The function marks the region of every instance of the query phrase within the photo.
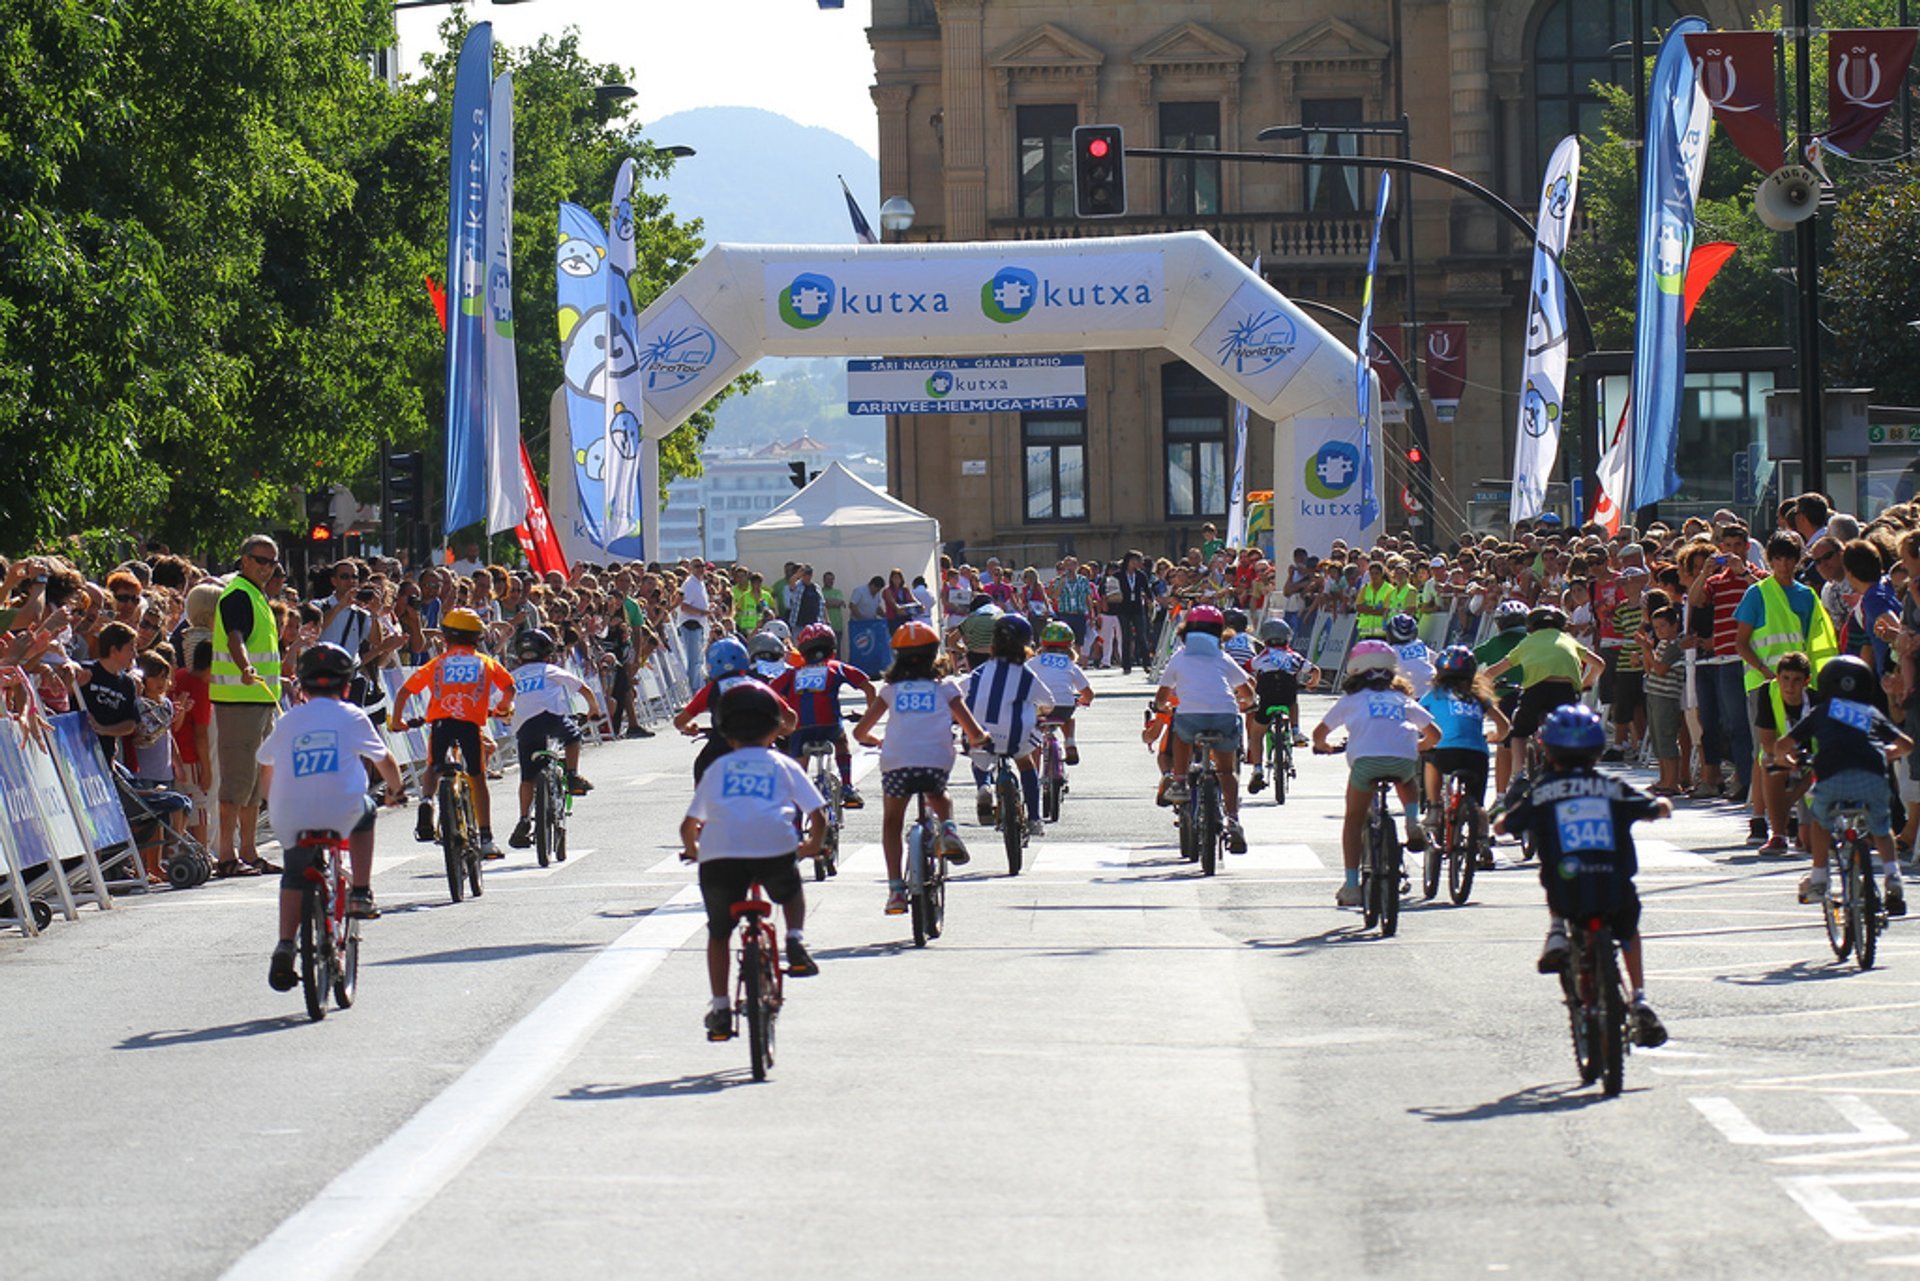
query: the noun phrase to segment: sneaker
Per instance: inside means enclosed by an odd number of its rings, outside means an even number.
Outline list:
[[[908,910],[908,902],[905,888],[889,890],[883,914],[890,915],[905,915]]]
[[[818,966],[801,942],[790,938],[786,942],[786,953],[788,965],[787,973],[791,976],[800,977],[816,976],[819,972]]]
[[[716,1009],[710,1008],[705,1017],[706,1038],[711,1042],[723,1042],[731,1040],[734,1036],[732,1011],[728,1009]]]
[[[1802,877],[1798,885],[1798,902],[1802,904],[1820,904],[1829,894],[1830,879],[1823,877],[1817,879],[1810,873]]]
[[[1496,866],[1496,862],[1491,849],[1482,847],[1477,853],[1475,865],[1477,870],[1493,870]]]
[[[481,842],[481,858],[486,861],[495,861],[502,860],[506,857],[505,852],[500,849],[491,835],[483,835]]]
[[[349,896],[348,914],[351,918],[362,920],[374,920],[380,918],[380,913],[370,888],[362,889],[351,889]]]
[[[1248,847],[1243,828],[1238,818],[1229,816],[1225,822],[1225,832],[1228,851],[1233,854],[1246,854]]]
[[[297,986],[300,980],[297,972],[295,944],[289,939],[278,942],[272,954],[269,972],[269,987],[278,992],[286,992]]]
[[[1292,734],[1292,746],[1296,748],[1306,748],[1310,746],[1310,741],[1307,736],[1303,733],[1297,731]]]
[[[1623,750],[1615,746],[1609,746],[1601,753],[1600,761],[1614,763],[1624,762],[1625,754]]]
[[[423,800],[419,807],[415,835],[418,842],[431,843],[437,839],[433,820],[433,807],[431,801]]]
[[[1903,883],[1898,877],[1890,877],[1885,881],[1883,900],[1885,908],[1889,916],[1904,916],[1906,912]]]
[[[576,773],[568,774],[567,780],[569,793],[576,797],[587,795],[594,790],[594,785],[582,776]]]
[[[1167,801],[1171,804],[1184,804],[1189,798],[1189,790],[1187,781],[1183,778],[1175,777],[1168,781],[1165,793]]]
[[[1408,825],[1405,844],[1408,851],[1413,852],[1419,852],[1424,851],[1426,844],[1426,833],[1423,825],[1416,821]]]
[[[1768,839],[1769,831],[1767,821],[1763,818],[1756,816],[1750,820],[1748,839],[1752,842],[1763,843]]]
[[[979,786],[976,794],[977,820],[981,826],[992,826],[995,820],[995,804],[992,790],[985,786]]]
[[[1356,884],[1349,885],[1343,883],[1336,892],[1336,906],[1343,907],[1358,907],[1361,901],[1361,888]]]
[[[1248,784],[1248,790],[1250,794],[1256,794],[1265,789],[1266,780],[1263,770],[1256,767]]]
[[[1076,743],[1068,743],[1065,747],[1065,763],[1069,766],[1077,766],[1080,762],[1079,750]]]
[[[1771,837],[1758,847],[1756,854],[1762,856],[1784,855],[1791,852],[1791,848],[1787,840],[1783,836],[1776,835]]]
[[[624,737],[629,740],[650,738],[654,737],[654,732],[641,726],[635,726],[626,731]]]
[[[1642,1048],[1656,1048],[1668,1041],[1668,1032],[1651,1006],[1642,998],[1634,1003],[1629,1015],[1630,1035],[1633,1044]]]
[[[531,818],[523,816],[518,821],[510,834],[508,844],[515,849],[528,849],[533,843],[531,833]]]
[[[1556,921],[1551,925],[1544,942],[1542,951],[1537,962],[1537,971],[1542,974],[1556,974],[1565,966],[1569,953],[1569,942],[1564,924]]]
[[[842,808],[846,810],[859,810],[864,808],[864,800],[856,789],[850,784],[843,784],[841,788],[841,800]]]
[[[1164,775],[1155,793],[1155,804],[1159,807],[1170,807],[1174,804],[1166,795],[1171,782]]]
[[[1045,822],[1036,816],[1028,821],[1027,828],[1027,835],[1029,839],[1035,839],[1045,835]]]
[[[970,862],[970,856],[954,824],[948,822],[943,824],[936,839],[936,851],[951,864],[957,866],[965,865]]]

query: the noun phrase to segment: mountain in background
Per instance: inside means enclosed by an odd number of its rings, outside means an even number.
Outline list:
[[[672,176],[661,188],[678,218],[701,218],[706,244],[804,244],[847,245],[856,243],[839,178],[843,176],[869,222],[878,229],[878,161],[845,136],[756,108],[711,106],[673,114],[649,123],[646,134],[657,145],[687,145],[699,154],[676,163]],[[846,414],[844,359],[766,359],[756,367],[766,381],[750,395],[733,397],[722,406],[708,444],[714,448],[756,446],[810,436],[840,451],[885,457],[885,418]]]

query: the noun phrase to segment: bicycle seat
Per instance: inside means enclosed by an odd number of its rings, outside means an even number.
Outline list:
[[[1222,748],[1237,743],[1237,736],[1208,731],[1197,734],[1193,740],[1196,746],[1202,746],[1212,748]]]
[[[322,829],[300,831],[293,842],[295,846],[325,847],[338,846],[344,847],[347,843],[346,838],[335,831]]]
[[[837,751],[836,745],[830,742],[818,740],[807,741],[802,746],[802,755],[807,758],[813,758],[832,755]]]
[[[733,904],[730,909],[732,917],[736,921],[747,915],[769,916],[772,910],[772,906],[768,901],[761,899],[748,899]]]

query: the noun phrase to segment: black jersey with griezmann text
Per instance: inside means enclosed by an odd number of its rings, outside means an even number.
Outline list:
[[[1528,832],[1540,866],[1540,876],[1550,904],[1563,915],[1607,913],[1624,907],[1635,898],[1632,883],[1638,865],[1630,825],[1655,816],[1657,800],[1626,783],[1585,766],[1567,772],[1550,772],[1517,790],[1518,798],[1507,811],[1504,824],[1510,833]]]

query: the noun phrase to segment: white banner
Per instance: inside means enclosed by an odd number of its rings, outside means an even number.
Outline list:
[[[605,563],[607,555],[593,539],[582,516],[580,489],[580,472],[570,434],[565,390],[563,386],[556,389],[550,400],[549,421],[549,489],[547,500],[549,521],[569,563]]]
[[[486,313],[484,329],[487,484],[487,528],[489,535],[513,528],[525,522],[528,504],[520,458],[521,439],[515,346],[512,268],[513,153],[513,82],[511,73],[501,73],[492,84],[489,140],[493,148],[489,172]]]
[[[1241,384],[1254,391],[1256,400],[1274,400],[1315,351],[1317,345],[1294,313],[1271,288],[1259,281],[1244,281],[1200,333],[1194,344],[1200,353]]]
[[[1125,331],[1160,328],[1165,316],[1162,259],[1147,253],[1088,255],[1035,254],[1023,261],[1018,245],[1005,245],[993,270],[974,259],[935,258],[907,264],[882,259],[771,262],[765,266],[766,329],[873,338],[971,336],[981,333],[983,319],[1013,334],[1028,328],[1077,332]]]
[[[610,550],[620,540],[630,540],[640,533],[642,511],[652,511],[654,500],[641,501],[642,475],[641,451],[643,382],[640,375],[635,306],[629,283],[637,259],[632,204],[635,165],[630,157],[620,167],[612,196],[607,257],[607,342],[604,433],[605,519],[602,527],[605,544]],[[637,558],[642,552],[636,544],[628,554]]]
[[[1516,438],[1510,516],[1512,522],[1535,519],[1542,513],[1549,478],[1556,461],[1562,420],[1568,352],[1567,309],[1565,278],[1560,260],[1565,251],[1576,201],[1581,153],[1577,137],[1564,137],[1553,152],[1543,183],[1538,214]]]
[[[897,414],[957,414],[1085,409],[1085,357],[1080,355],[1039,355],[948,359],[909,358],[876,360],[853,359],[847,362],[848,413],[856,415]]]
[[[692,413],[719,388],[711,386],[710,372],[729,369],[737,360],[737,354],[716,332],[713,326],[684,298],[676,298],[657,312],[650,311],[638,338],[639,368],[643,377],[643,392],[648,415]]]
[[[1291,504],[1291,543],[1308,548],[1314,555],[1324,555],[1335,538],[1363,546],[1383,527],[1378,515],[1370,526],[1362,521],[1361,481],[1363,438],[1358,420],[1350,418],[1297,419],[1291,424],[1294,464],[1291,474],[1282,473],[1276,486],[1275,504]]]

